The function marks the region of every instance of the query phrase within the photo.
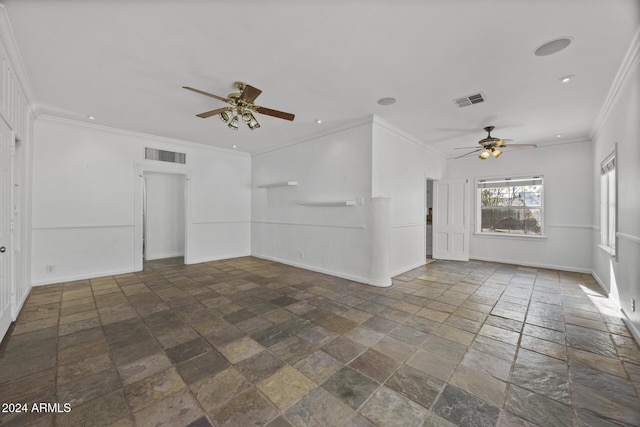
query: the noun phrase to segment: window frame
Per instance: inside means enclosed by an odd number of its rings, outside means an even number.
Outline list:
[[[600,164],[600,242],[599,247],[617,260],[618,234],[618,186],[617,171],[618,167],[617,148],[617,143],[614,149]]]
[[[477,237],[502,237],[512,239],[546,239],[545,230],[545,215],[544,188],[545,186],[543,174],[529,174],[510,177],[484,177],[475,179],[476,206],[475,213],[475,226],[474,235]],[[512,181],[531,180],[541,180],[540,199],[540,207],[530,207],[540,210],[540,234],[512,233],[506,233],[491,231],[482,231],[482,190],[479,186],[488,181],[497,181],[495,182],[514,180]],[[526,207],[521,208],[526,210]]]

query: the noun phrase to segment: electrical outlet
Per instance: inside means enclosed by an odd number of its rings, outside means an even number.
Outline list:
[[[634,312],[636,308],[636,303],[634,298],[632,298],[631,301],[631,311]]]
[[[303,251],[299,251],[299,257],[300,259],[304,259],[304,253]]]
[[[46,265],[45,268],[46,273],[53,273],[55,270],[55,265]]]

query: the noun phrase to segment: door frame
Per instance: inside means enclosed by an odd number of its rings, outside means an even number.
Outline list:
[[[189,265],[190,261],[189,239],[192,229],[191,210],[189,202],[191,198],[191,172],[184,164],[166,163],[146,160],[135,164],[134,207],[134,271],[143,271],[143,207],[145,202],[144,197],[144,174],[147,173],[181,175],[184,177],[184,218],[185,220],[184,263]]]
[[[428,176],[425,172],[424,183],[424,190],[423,188],[424,202],[423,204],[424,210],[423,216],[424,220],[424,231],[423,235],[425,238],[425,244],[426,242],[427,228],[426,217],[428,214],[428,209],[427,205],[428,201],[427,197],[428,181],[432,181],[434,184],[439,180]],[[423,258],[425,259],[425,265],[427,257],[426,243],[423,248],[424,250],[424,254]],[[433,197],[433,191],[432,193],[432,203],[434,204],[433,208],[435,212],[435,200]],[[431,237],[432,255],[433,253],[433,232]]]

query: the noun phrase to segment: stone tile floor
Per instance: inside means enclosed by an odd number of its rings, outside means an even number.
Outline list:
[[[394,278],[392,288],[381,289],[264,260],[249,257],[185,266],[178,259],[149,263],[143,272],[34,288],[10,334],[0,346],[0,403],[28,403],[28,412],[0,412],[0,425],[67,426],[347,426],[595,426],[640,425],[640,350],[590,275],[481,262],[434,262]],[[61,404],[34,412],[33,403]]]

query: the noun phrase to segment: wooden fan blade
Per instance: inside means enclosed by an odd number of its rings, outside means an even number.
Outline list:
[[[514,141],[511,139],[499,139],[499,140],[495,142],[495,145],[499,147],[503,146],[505,143],[509,143]]]
[[[183,88],[200,94],[207,96],[226,102],[228,102],[228,100],[226,98],[222,97],[206,92],[190,87],[183,86]]]
[[[456,147],[453,149],[470,149],[479,148],[476,146],[472,147]]]
[[[206,118],[216,115],[224,111],[232,110],[228,107],[222,107],[224,108],[220,108],[206,112],[202,113],[196,115],[197,117]]]
[[[452,159],[457,159],[465,157],[475,153],[479,151],[485,150],[483,149],[485,148],[480,148],[478,149],[477,149],[468,153],[462,155],[454,158]]]
[[[264,107],[256,106],[255,105],[254,110],[258,113],[275,117],[287,120],[293,121],[295,116],[294,114],[284,112]]]
[[[261,90],[252,86],[247,84],[242,92],[240,96],[241,100],[246,102],[252,104],[255,100],[262,92]]]
[[[537,145],[535,144],[508,144],[510,145],[505,145],[501,146],[501,148],[518,149],[528,149],[537,148]]]

